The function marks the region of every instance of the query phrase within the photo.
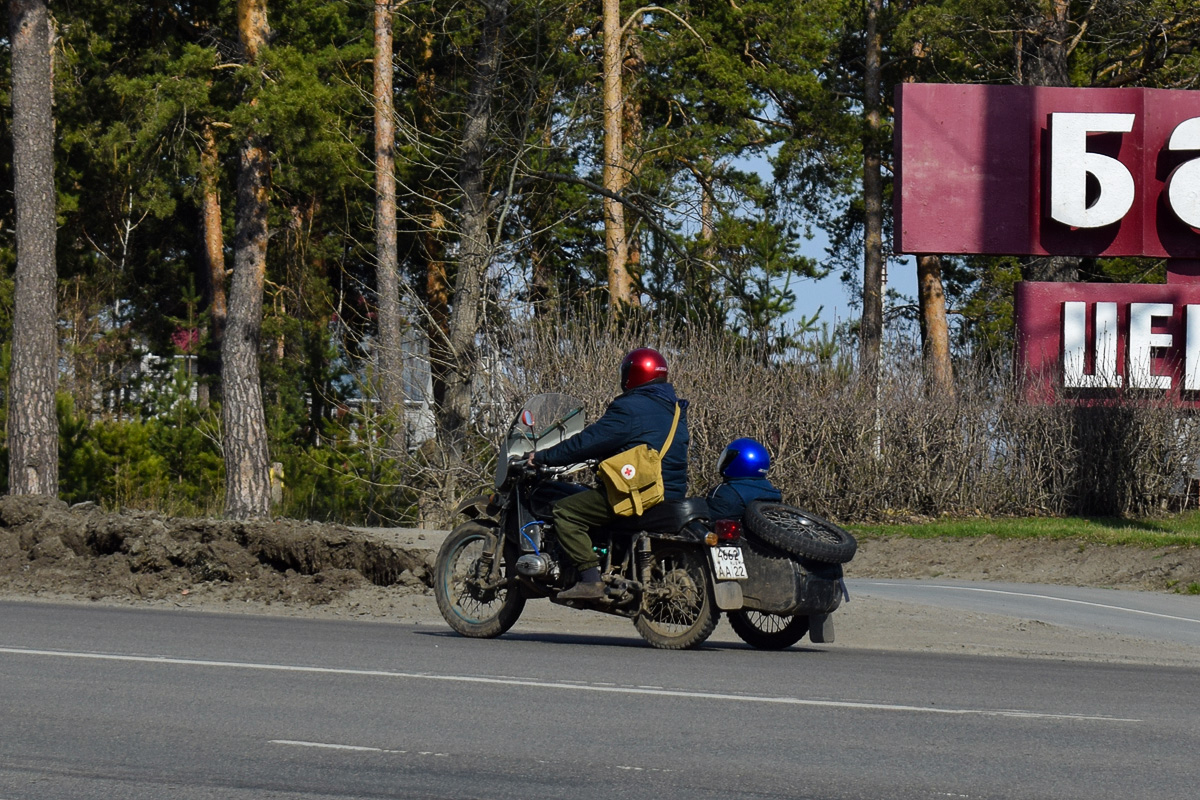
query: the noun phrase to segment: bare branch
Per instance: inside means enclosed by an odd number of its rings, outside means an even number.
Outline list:
[[[626,197],[610,191],[593,181],[576,176],[560,173],[537,171],[530,171],[530,175],[537,178],[555,182],[579,185],[621,204],[635,213],[642,219],[646,221],[647,225],[662,237],[665,243],[684,260],[692,260],[692,256],[680,247],[674,240],[674,236],[657,222],[650,213]]]

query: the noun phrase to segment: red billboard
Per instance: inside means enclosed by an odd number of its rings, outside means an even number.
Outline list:
[[[903,84],[896,89],[896,153],[895,250],[902,253],[1115,256],[1200,258],[1200,92],[1142,89],[1085,89],[1042,87],[926,84]]]
[[[1130,284],[1022,282],[1016,286],[1017,334],[1017,363],[1024,372],[1029,399],[1038,403],[1065,400],[1093,402],[1100,399],[1149,397],[1168,398],[1177,403],[1194,404],[1200,397],[1200,283]]]
[[[1020,283],[1016,288],[1017,362],[1032,401],[1098,402],[1125,397],[1155,397],[1200,406],[1200,213],[1200,92],[1139,89],[1087,89],[1015,86],[908,84],[896,88],[895,250],[901,253],[1168,257],[1168,284]]]

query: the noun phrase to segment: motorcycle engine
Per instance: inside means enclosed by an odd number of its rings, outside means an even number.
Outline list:
[[[556,579],[559,574],[559,565],[545,553],[532,553],[520,556],[515,563],[516,571],[524,576],[531,577]]]

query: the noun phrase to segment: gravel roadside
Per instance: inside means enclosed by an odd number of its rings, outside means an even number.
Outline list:
[[[176,519],[144,512],[107,513],[93,507],[73,507],[46,499],[0,497],[0,599],[84,603],[407,623],[444,627],[431,591],[433,559],[445,533],[408,529],[359,529],[287,520],[241,523],[224,520]],[[1067,541],[1006,540],[992,537],[970,540],[937,540],[896,537],[861,537],[857,556],[846,568],[848,578],[956,579],[1105,587],[1141,591],[1173,592],[1200,582],[1200,548],[1117,548]],[[1033,619],[964,612],[878,599],[865,594],[854,596],[835,613],[836,642],[818,646],[803,641],[794,651],[854,648],[1200,666],[1200,649],[1124,636],[1072,629]],[[629,620],[532,601],[513,631],[637,638]],[[711,639],[715,645],[742,646],[724,621]]]

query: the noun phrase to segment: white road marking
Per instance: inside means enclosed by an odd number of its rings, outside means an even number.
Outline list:
[[[1154,617],[1176,621],[1181,621],[1200,625],[1200,619],[1172,615],[1135,609],[1126,607],[1041,594],[984,588],[921,583],[921,588],[942,589],[957,591],[984,593],[1057,601],[1062,603],[1073,604]],[[904,588],[912,585],[875,581],[867,582],[859,581],[858,585],[862,586],[869,585]]]
[[[269,744],[349,751],[376,752],[390,754],[409,754],[409,751],[365,746],[295,740],[269,740]],[[421,756],[448,757],[449,753],[441,753],[430,751],[421,751],[414,754]]]
[[[382,748],[362,746],[328,743],[313,742],[296,740],[269,740],[270,744],[284,745],[315,748],[354,751],[404,753],[406,751],[386,750]]]
[[[0,653],[15,655],[179,666],[370,677],[513,686],[571,691],[657,696],[690,699],[795,706],[834,708],[853,710],[922,713],[958,716],[976,716],[1073,721],[1140,722],[1144,720],[1100,715],[1048,713],[1017,709],[1003,709],[937,708],[897,704],[811,699],[782,696],[765,696],[670,689],[652,689],[633,686],[594,685],[576,681],[549,681],[481,676],[399,672],[392,671],[221,661],[153,656],[142,656],[0,647]]]

